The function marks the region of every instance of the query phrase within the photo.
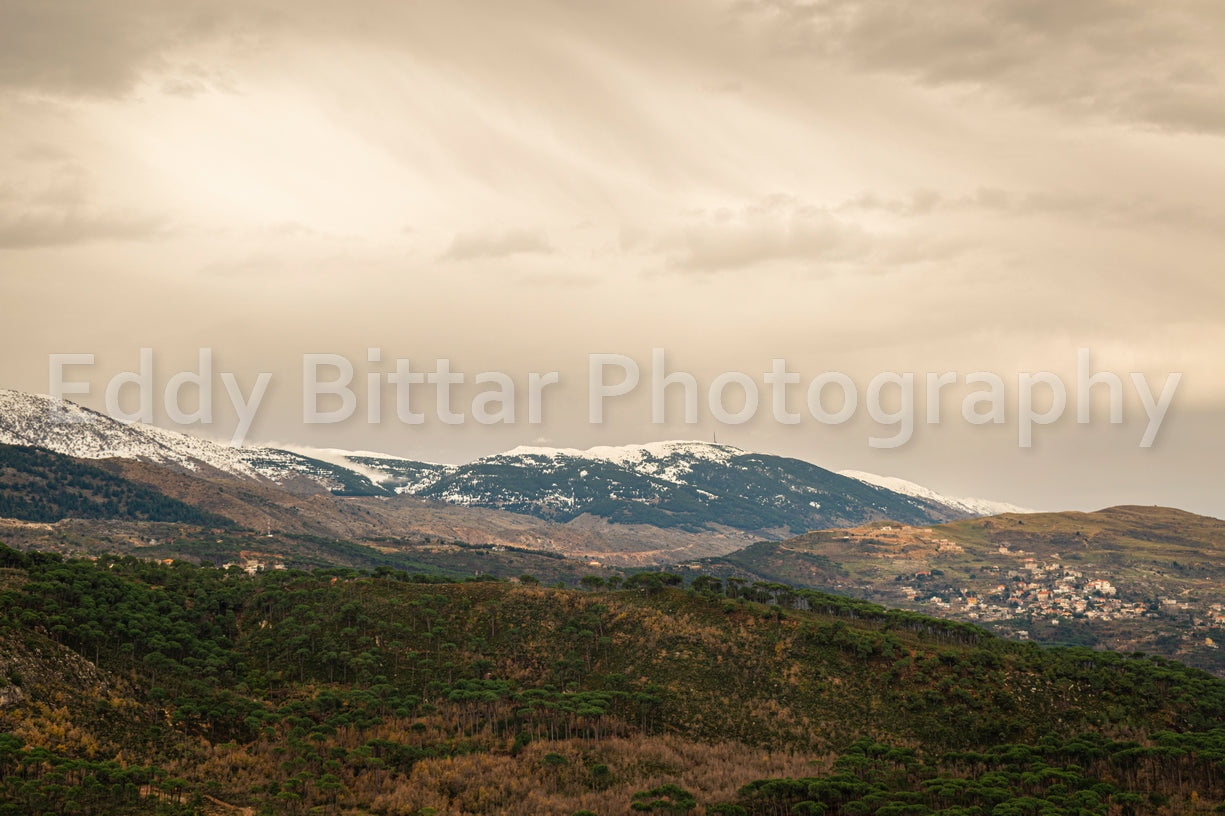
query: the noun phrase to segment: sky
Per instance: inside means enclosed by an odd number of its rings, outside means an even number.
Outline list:
[[[93,355],[93,363],[59,368],[72,400],[103,410],[111,378],[140,369],[142,348],[153,350],[146,390],[158,425],[229,441],[240,424],[221,374],[248,397],[263,373],[267,387],[243,435],[245,442],[371,450],[457,463],[524,444],[578,447],[692,437],[910,479],[950,494],[983,496],[1041,509],[1094,509],[1119,503],[1160,504],[1225,517],[1225,228],[1225,8],[1217,2],[798,0],[560,2],[391,0],[0,0],[0,388],[52,392],[54,354]],[[409,383],[412,422],[402,421],[391,374],[403,359],[411,372],[462,372],[463,384]],[[1088,349],[1090,373],[1117,374],[1121,422],[1111,423],[1110,384],[1097,385],[1079,423],[1078,350]],[[306,359],[322,383],[352,365],[353,416],[308,423],[348,405],[308,383]],[[212,350],[211,396],[175,374],[199,370],[200,349]],[[179,424],[165,405],[168,384],[184,417],[208,401],[212,423]],[[669,385],[656,405],[653,373],[692,375],[693,417],[684,383]],[[996,374],[1003,386],[997,402],[968,404],[985,387],[972,373]],[[141,385],[116,386],[116,409],[135,415]],[[540,417],[530,415],[531,373],[557,379],[541,389]],[[1174,383],[1156,429],[1145,412]],[[954,377],[929,405],[928,374]],[[631,366],[639,371],[638,386],[614,396]],[[601,423],[592,418],[597,388],[607,389]]]

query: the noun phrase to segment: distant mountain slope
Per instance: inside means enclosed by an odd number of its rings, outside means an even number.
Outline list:
[[[69,402],[64,403],[64,416],[70,421],[57,423],[52,416],[53,402],[50,397],[0,389],[0,443],[36,446],[73,457],[94,459],[113,458],[132,459],[177,467],[195,473],[221,472],[237,478],[269,482],[306,492],[326,491],[355,495],[386,494],[385,490],[352,470],[296,453],[273,448],[226,446],[204,439],[150,425],[125,423]]]
[[[386,472],[398,491],[461,505],[492,507],[564,522],[590,515],[623,524],[643,524],[698,532],[728,527],[771,537],[787,536],[813,529],[844,526],[885,518],[919,525],[963,517],[970,513],[925,496],[911,496],[837,474],[802,460],[747,452],[732,446],[690,441],[672,441],[585,450],[523,447],[462,465],[424,467],[368,458],[360,458],[361,465]]]
[[[55,522],[66,518],[135,520],[173,522],[213,527],[230,527],[233,523],[229,519],[207,512],[163,494],[146,485],[130,481],[93,465],[38,448],[0,445],[0,517],[37,522]]]
[[[851,526],[885,518],[909,524],[931,524],[995,511],[994,507],[969,500],[950,500],[911,483],[847,477],[795,458],[748,452],[731,446],[685,440],[585,450],[523,447],[461,465],[432,464],[378,453],[329,450],[302,452],[269,447],[236,448],[149,425],[123,423],[68,402],[65,408],[71,422],[53,422],[51,398],[0,390],[0,443],[36,446],[75,457],[132,459],[204,476],[224,475],[308,494],[327,492],[344,496],[385,496],[407,494],[459,506],[498,509],[560,523],[608,522],[703,534],[733,531],[761,538],[782,538],[815,529]]]
[[[952,497],[941,494],[931,489],[904,479],[853,470],[842,470],[838,474],[902,494],[927,499],[962,511],[971,516],[982,516],[1006,513],[1031,513],[1037,511],[1009,503],[977,498]]]
[[[402,494],[412,494],[436,481],[454,470],[457,466],[412,460],[385,454],[369,452],[352,452],[336,450],[318,451],[319,457],[351,468],[364,474],[376,484]]]
[[[99,461],[98,466],[132,481],[146,483],[158,491],[262,533],[269,527],[274,534],[303,534],[356,541],[390,539],[461,541],[472,545],[512,547],[620,565],[649,565],[728,553],[752,543],[758,538],[736,530],[723,533],[691,533],[675,528],[664,529],[643,525],[616,525],[595,518],[563,524],[492,508],[455,506],[406,494],[391,496],[346,496],[294,493],[270,484],[219,478],[203,478],[155,464],[133,460],[113,459]]]

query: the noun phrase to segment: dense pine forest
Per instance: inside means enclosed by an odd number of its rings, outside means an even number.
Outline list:
[[[543,586],[528,575],[516,582],[449,579],[382,568],[369,573],[346,569],[244,571],[110,556],[87,561],[0,549],[0,814],[236,813],[261,814],[618,814],[634,812],[713,814],[1180,814],[1225,810],[1225,681],[1165,659],[1007,642],[974,627],[777,584],[698,579],[687,587],[671,573],[638,573],[623,581],[590,577],[577,589]]]
[[[141,520],[173,522],[219,528],[234,527],[233,521],[167,496],[152,488],[117,476],[93,464],[32,447],[0,445],[0,517],[47,523],[67,518]]]

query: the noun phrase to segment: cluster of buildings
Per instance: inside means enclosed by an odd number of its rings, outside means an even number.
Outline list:
[[[1225,629],[1225,603],[1199,603],[1185,594],[1174,597],[1156,595],[1137,599],[1137,593],[1122,592],[1110,579],[1086,576],[1082,570],[1059,562],[1058,554],[1042,560],[1022,551],[999,547],[999,553],[1016,560],[1014,564],[979,566],[985,582],[975,581],[976,587],[951,587],[940,569],[925,570],[899,577],[900,586],[893,589],[919,608],[928,608],[936,615],[977,622],[1014,621],[1018,618],[1048,624],[1075,621],[1134,621],[1140,619],[1177,623],[1176,630],[1187,645],[1201,644],[1208,649],[1220,649],[1216,630]],[[1011,635],[1023,640],[1029,638],[1029,631],[1011,629]],[[940,544],[929,539],[927,544]]]
[[[277,563],[262,561],[256,558],[244,556],[240,561],[226,563],[221,565],[221,569],[226,569],[236,566],[240,568],[249,575],[254,575],[260,572],[271,570],[286,570],[286,565],[282,563]]]
[[[903,586],[900,591],[910,600],[958,612],[958,616],[971,620],[1002,620],[1024,615],[1047,617],[1055,621],[1064,618],[1080,617],[1097,620],[1107,620],[1155,615],[1148,603],[1123,600],[1117,597],[1118,590],[1109,580],[1086,578],[1081,571],[1053,562],[1042,563],[1033,558],[1023,558],[1019,569],[1005,571],[998,567],[983,567],[983,571],[999,573],[1003,580],[984,590],[966,588],[927,596],[922,588]]]

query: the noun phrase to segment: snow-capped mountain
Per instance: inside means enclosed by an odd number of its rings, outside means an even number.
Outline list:
[[[90,459],[115,458],[134,459],[168,466],[203,475],[215,470],[242,479],[273,483],[289,488],[363,494],[387,492],[364,476],[352,470],[290,451],[263,447],[231,447],[190,435],[143,424],[126,423],[66,401],[58,415],[52,412],[57,407],[51,397],[0,389],[0,443],[35,446],[71,456]]]
[[[1032,513],[1037,511],[1010,503],[977,498],[961,497],[951,497],[905,479],[852,470],[841,470],[841,475],[902,494],[925,499],[947,506],[971,516],[983,516],[1007,513]]]
[[[36,446],[80,458],[126,458],[155,463],[202,475],[219,473],[307,492],[328,491],[343,495],[412,495],[457,505],[499,509],[565,523],[585,518],[698,532],[739,531],[767,537],[783,537],[816,529],[851,526],[882,518],[919,525],[1022,508],[967,499],[950,499],[913,483],[854,472],[839,474],[800,459],[748,452],[732,446],[692,441],[674,441],[583,450],[524,446],[462,465],[433,464],[373,452],[226,446],[190,435],[147,425],[125,423],[67,402],[61,420],[55,421],[51,397],[0,390],[0,443]]]
[[[922,525],[972,514],[924,496],[914,496],[840,475],[801,460],[744,451],[733,446],[691,441],[674,441],[583,450],[533,447],[521,447],[459,466],[432,465],[367,457],[349,457],[353,463],[386,473],[383,483],[399,491],[454,504],[497,508],[566,523],[587,515],[619,523],[672,527],[698,532],[730,528],[771,537],[830,527],[847,526],[885,518]]]

